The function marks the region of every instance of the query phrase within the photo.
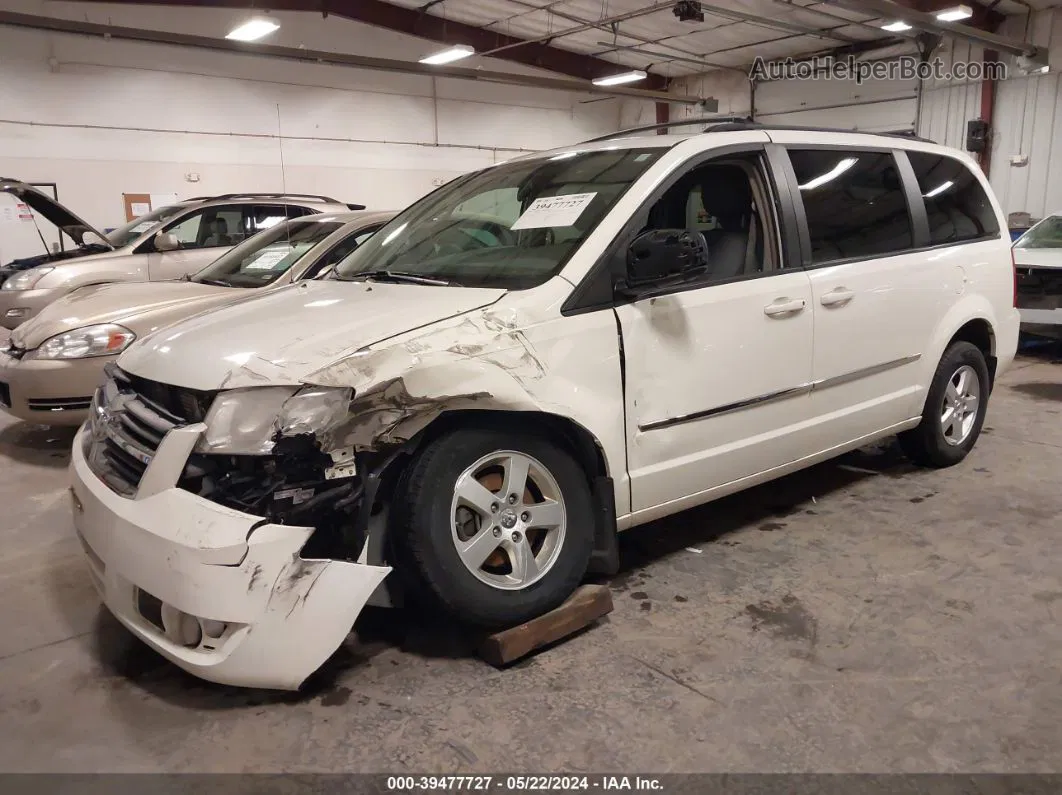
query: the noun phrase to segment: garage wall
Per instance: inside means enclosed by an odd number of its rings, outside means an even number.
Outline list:
[[[998,32],[1016,39],[1028,38],[1036,44],[1047,48],[1053,72],[1043,75],[1021,75],[1011,59],[1004,58],[1010,65],[1009,79],[997,82],[993,123],[990,142],[989,179],[1006,213],[1025,211],[1037,218],[1062,207],[1062,80],[1058,70],[1062,69],[1062,10],[1054,9],[1033,14],[1008,17]],[[968,82],[940,83],[927,82],[923,90],[919,134],[950,146],[964,148],[967,120],[981,118],[981,84]],[[982,60],[984,56],[981,48],[957,42],[940,54],[945,59]],[[1013,166],[1010,161],[1015,155],[1026,155],[1029,162],[1024,166]]]
[[[859,84],[854,81],[821,79],[812,81],[794,80],[761,81],[756,84],[754,116],[757,121],[767,124],[831,127],[879,132],[913,130],[916,122],[917,106],[917,81],[869,81]],[[747,116],[752,106],[749,79],[745,74],[733,71],[719,71],[678,81],[674,90],[714,97],[719,100],[719,114]]]
[[[529,151],[562,145],[615,130],[620,122],[620,101],[580,94],[299,63],[166,46],[113,41],[0,27],[0,174],[28,180],[58,182],[59,198],[99,226],[113,226],[123,219],[122,193],[176,193],[180,196],[251,190],[323,193],[378,208],[400,208],[453,176]],[[274,14],[283,25],[270,43],[414,60],[439,47],[430,43],[344,20],[305,14]],[[221,36],[247,12],[8,1],[5,8],[123,25]],[[535,71],[483,59],[482,68],[524,72]]]
[[[1045,75],[1014,76],[1000,84],[997,91],[990,166],[990,180],[1006,212],[1025,211],[1036,217],[1062,210],[1062,54],[1062,9],[1035,13],[1030,26],[1031,40],[1036,44],[1048,48],[1052,72]],[[1019,38],[1023,33],[1025,21],[1021,16],[1007,19],[1005,31]],[[1011,156],[1028,155],[1028,164],[1021,167],[1010,165]]]
[[[932,79],[924,82],[920,98],[918,134],[942,144],[962,149],[965,145],[967,120],[981,118],[981,81],[949,81]],[[950,68],[953,63],[983,61],[983,49],[967,42],[945,40],[935,54]]]

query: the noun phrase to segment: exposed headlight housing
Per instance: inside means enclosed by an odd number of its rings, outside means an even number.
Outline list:
[[[55,269],[51,266],[40,266],[17,273],[6,280],[0,285],[0,289],[5,290],[28,290],[33,289],[40,280],[46,275]]]
[[[58,360],[75,359],[115,355],[125,350],[137,338],[133,331],[116,324],[98,324],[77,329],[51,337],[28,355],[36,359]]]
[[[238,389],[222,392],[214,400],[205,421],[207,427],[196,447],[197,452],[233,455],[268,455],[273,451],[274,441],[278,433],[284,436],[327,433],[347,417],[353,392],[350,388],[308,386],[303,388],[275,386]]]

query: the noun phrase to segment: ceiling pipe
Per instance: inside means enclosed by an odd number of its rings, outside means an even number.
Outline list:
[[[556,31],[539,37],[506,44],[477,54],[488,57],[522,46],[539,43],[551,42],[557,39],[598,28],[602,25],[608,25],[630,20],[658,12],[662,10],[670,10],[673,6],[672,0],[664,0],[664,1],[651,6],[602,18],[593,22],[584,23],[577,26]]]
[[[636,48],[644,45],[665,47],[679,55],[668,54],[664,56],[671,60],[703,66],[704,62],[695,53],[664,42],[664,39],[654,40],[626,31],[615,31],[608,25],[596,20],[589,20],[562,10],[557,10],[553,7],[562,3],[555,2],[545,6],[536,6],[526,0],[507,0],[512,4],[526,8],[528,10],[487,24],[487,29],[507,23],[509,20],[543,11],[548,11],[554,17],[575,23],[592,25],[594,29],[637,42]],[[601,44],[612,49],[597,53],[594,57],[611,52],[628,49],[628,46],[616,46],[614,42]],[[728,68],[721,65],[707,64],[711,68]],[[682,36],[671,36],[665,38],[679,38]]]
[[[256,43],[251,44],[196,35],[139,29],[79,21],[0,11],[0,25],[76,35],[197,48],[242,55],[260,56],[373,70],[488,82],[608,96],[620,96],[685,104],[699,104],[700,98],[621,86],[599,87],[590,82],[569,78],[517,74],[470,68],[428,65],[398,60]]]

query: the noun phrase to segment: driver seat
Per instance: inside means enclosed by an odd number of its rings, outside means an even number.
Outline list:
[[[755,213],[749,176],[739,165],[721,165],[708,167],[700,178],[701,203],[706,213],[717,220],[718,228],[703,232],[709,251],[709,268],[712,279],[725,279],[759,270],[763,254],[763,243],[759,219]]]

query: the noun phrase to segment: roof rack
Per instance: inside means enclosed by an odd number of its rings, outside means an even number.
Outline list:
[[[674,127],[702,124],[739,123],[752,123],[748,117],[734,116],[717,116],[715,117],[697,117],[669,122],[628,128],[605,135],[589,139],[583,143],[599,142],[625,136],[636,133],[668,129]]]
[[[698,117],[657,124],[634,127],[590,139],[586,143],[609,140],[637,133],[668,129],[675,127],[705,124],[704,132],[746,131],[757,130],[786,130],[816,132],[844,132],[904,138],[929,143],[936,143],[929,139],[915,135],[913,131],[894,133],[863,132],[856,130],[845,130],[838,128],[792,125],[763,124],[754,121],[748,117],[734,116],[724,117]]]
[[[199,201],[230,200],[240,198],[287,198],[312,199],[324,202],[339,204],[346,204],[332,197],[322,195],[284,192],[242,192],[192,197],[183,201]]]
[[[839,132],[900,138],[928,143],[937,143],[929,139],[918,136],[912,131],[896,132],[876,132],[824,127],[798,125],[764,124],[753,122],[734,122],[714,125],[706,129],[705,132],[745,131],[750,130],[759,130],[768,131],[772,130],[818,132]]]

